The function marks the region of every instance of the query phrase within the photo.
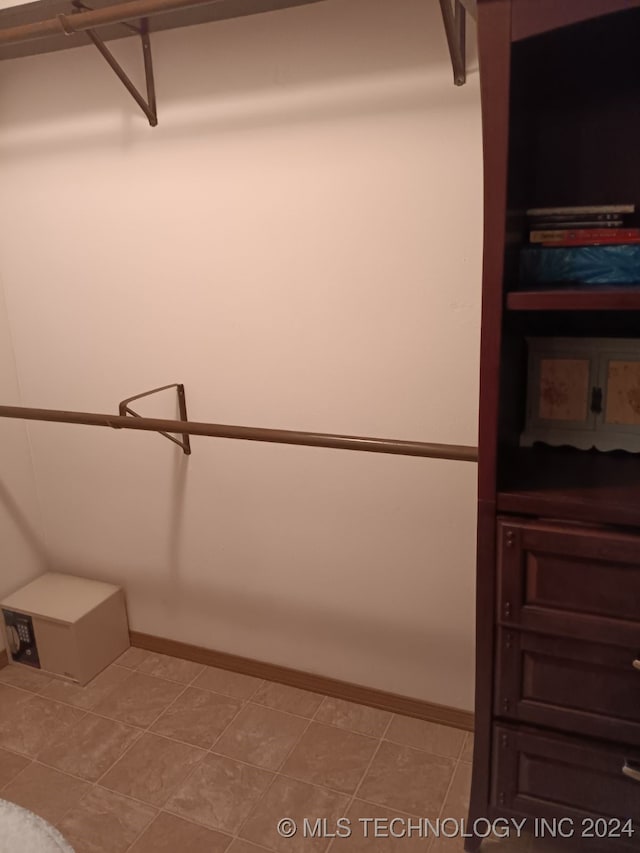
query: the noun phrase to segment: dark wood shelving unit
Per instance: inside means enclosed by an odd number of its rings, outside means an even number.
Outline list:
[[[536,311],[543,310],[566,311],[589,311],[640,310],[640,286],[612,287],[606,289],[588,288],[566,288],[513,291],[507,293],[506,306],[509,311]]]
[[[526,818],[531,833],[538,818],[553,821],[570,815],[579,833],[558,847],[583,853],[632,853],[640,837],[640,454],[616,450],[609,452],[543,445],[521,446],[521,436],[530,417],[529,367],[534,339],[640,339],[640,287],[571,285],[518,290],[521,250],[527,243],[526,209],[635,203],[640,212],[640,63],[636,60],[640,33],[640,0],[479,0],[478,19],[485,190],[478,483],[475,746],[469,821]],[[611,833],[591,839],[579,835],[582,819],[631,826],[634,836]],[[484,840],[475,836],[465,840],[465,850],[476,851]]]

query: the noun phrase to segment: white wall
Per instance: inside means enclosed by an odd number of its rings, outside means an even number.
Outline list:
[[[476,441],[481,235],[481,154],[478,76],[473,68],[466,87],[454,88],[438,3],[419,0],[331,0],[307,7],[159,34],[153,38],[160,125],[152,130],[93,47],[2,63],[0,90],[0,253],[25,405],[112,412],[121,398],[170,382],[184,381],[192,420],[472,444]],[[56,568],[125,583],[132,628],[464,708],[473,707],[475,468],[470,464],[195,438],[191,459],[157,435],[38,423],[29,427],[49,546]],[[128,68],[140,69],[138,45],[129,39],[113,46]],[[176,415],[170,396],[138,407],[144,414]]]
[[[41,573],[47,567],[47,557],[38,502],[27,430],[23,422],[14,420],[0,419],[0,539],[0,600]],[[0,398],[3,405],[21,405],[12,344],[3,289],[0,280]],[[0,629],[0,650],[5,647],[3,633]]]

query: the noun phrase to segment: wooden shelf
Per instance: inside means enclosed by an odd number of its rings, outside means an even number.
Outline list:
[[[502,454],[501,467],[503,473],[497,498],[497,507],[500,512],[519,513],[589,522],[627,526],[640,525],[640,455],[618,451],[610,453],[595,451],[583,451],[568,447],[554,448],[538,445],[532,448],[518,448]]]
[[[217,0],[206,5],[165,12],[150,18],[150,32],[195,25],[309,4],[321,0]],[[0,29],[43,21],[61,14],[68,14],[73,8],[68,0],[36,0],[0,10]],[[3,45],[0,49],[0,60],[9,59],[92,44],[89,36],[83,32],[66,35],[62,31],[58,34],[36,40]],[[100,36],[105,41],[130,37],[132,32],[118,23],[99,28]],[[86,0],[86,5],[94,9],[115,5],[120,0]]]
[[[506,304],[509,310],[520,311],[553,310],[578,311],[593,310],[603,311],[612,310],[640,310],[640,286],[622,286],[603,289],[589,288],[561,288],[547,290],[543,289],[531,291],[512,291],[507,294]]]

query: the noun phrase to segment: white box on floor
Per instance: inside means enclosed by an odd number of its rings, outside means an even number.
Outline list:
[[[125,602],[123,590],[115,585],[58,573],[48,572],[0,602],[3,617],[2,622],[10,663],[20,666],[27,666],[84,685],[126,650],[130,646]]]

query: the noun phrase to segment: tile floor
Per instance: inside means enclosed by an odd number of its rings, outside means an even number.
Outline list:
[[[343,853],[451,853],[463,850],[460,838],[426,839],[408,828],[410,818],[466,818],[472,755],[472,735],[459,730],[403,717],[270,682],[132,648],[84,689],[20,668],[0,668],[0,797],[31,809],[59,828],[78,853],[257,853]],[[531,840],[522,839],[490,844],[491,853],[532,852]],[[300,829],[292,839],[278,834],[275,826],[281,818],[294,818]],[[351,837],[329,837],[340,817],[350,819]],[[321,819],[315,836],[304,830],[304,819]],[[391,837],[409,830],[413,837]]]

